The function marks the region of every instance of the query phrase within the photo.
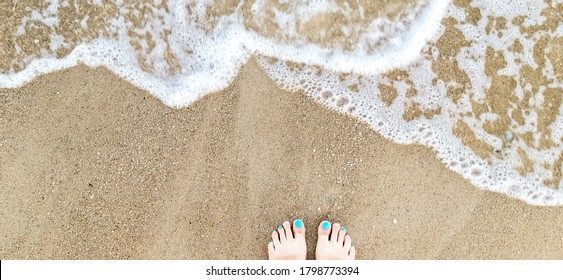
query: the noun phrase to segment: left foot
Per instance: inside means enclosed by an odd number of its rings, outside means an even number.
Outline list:
[[[269,260],[306,260],[306,250],[305,229],[302,220],[296,220],[293,224],[293,229],[289,221],[285,221],[277,230],[272,232],[272,240],[268,244],[268,250]]]

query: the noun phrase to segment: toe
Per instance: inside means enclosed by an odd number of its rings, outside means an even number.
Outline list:
[[[350,235],[345,235],[344,240],[344,242],[343,247],[346,252],[349,252],[350,250],[352,245],[352,241]]]
[[[328,239],[330,232],[331,225],[330,222],[326,221],[324,221],[319,225],[318,232],[318,236],[319,240],[324,240],[328,241]]]
[[[305,228],[303,222],[300,220],[295,220],[293,224],[293,231],[295,238],[302,237],[304,237],[305,233]]]
[[[332,227],[332,231],[330,237],[330,241],[333,242],[337,242],[338,238],[338,235],[340,231],[340,225],[338,223],[334,223]]]
[[[279,238],[281,243],[283,243],[288,240],[287,239],[285,231],[282,225],[280,225],[277,230],[278,232],[280,237]]]
[[[275,252],[273,241],[269,241],[267,246],[268,248],[268,254],[271,255]]]
[[[350,251],[349,252],[349,259],[351,260],[355,260],[355,258],[356,252],[355,247],[351,247]]]
[[[274,231],[272,233],[272,239],[274,248],[278,247],[280,244],[280,240],[278,232]]]
[[[288,221],[286,221],[282,224],[286,235],[286,237],[289,241],[290,240],[294,238],[293,233],[291,227],[291,223]]]
[[[342,247],[344,244],[346,234],[346,230],[345,227],[341,227],[338,233],[338,238],[337,243],[341,245]]]

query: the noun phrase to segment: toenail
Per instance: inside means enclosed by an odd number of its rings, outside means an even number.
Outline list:
[[[344,231],[345,231],[345,227],[341,227],[341,230]]]
[[[323,221],[321,227],[322,225],[322,229],[327,230],[330,228],[330,223],[327,221]]]
[[[298,228],[302,228],[303,226],[303,222],[300,220],[296,220],[295,222],[295,226]]]
[[[279,230],[283,229],[283,226],[281,224],[278,228]]]

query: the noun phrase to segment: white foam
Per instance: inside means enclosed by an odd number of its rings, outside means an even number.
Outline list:
[[[543,184],[543,180],[554,176],[553,172],[542,166],[542,162],[553,164],[562,152],[561,143],[550,149],[536,149],[524,146],[522,140],[511,140],[512,147],[503,148],[503,140],[484,131],[483,126],[484,121],[497,119],[498,115],[491,113],[483,113],[479,119],[463,115],[471,111],[470,95],[464,95],[457,105],[447,98],[445,84],[439,80],[434,86],[433,81],[436,77],[429,60],[417,61],[416,65],[406,68],[413,83],[418,90],[418,95],[411,100],[421,103],[421,107],[431,109],[438,104],[443,112],[430,120],[421,118],[405,123],[401,115],[404,110],[403,102],[407,102],[403,82],[395,82],[398,96],[389,107],[376,97],[380,95],[377,84],[388,84],[385,79],[379,76],[362,77],[359,87],[361,92],[351,92],[348,87],[350,79],[354,83],[360,81],[359,76],[348,77],[343,83],[339,81],[338,73],[324,71],[319,75],[314,75],[312,69],[296,70],[288,67],[281,61],[273,64],[262,58],[261,65],[275,81],[280,81],[279,86],[288,90],[302,91],[331,108],[353,116],[367,122],[372,128],[388,138],[400,143],[420,143],[432,147],[447,166],[481,188],[506,194],[535,205],[563,205],[563,189],[560,181],[558,190],[547,187]],[[490,88],[491,80],[485,76],[484,61],[486,46],[490,46],[497,50],[503,51],[508,64],[506,68],[499,70],[499,74],[511,75],[519,82],[519,67],[514,61],[517,56],[504,51],[509,48],[515,38],[520,39],[525,47],[524,63],[537,67],[531,54],[535,39],[526,39],[519,35],[519,29],[509,22],[512,17],[524,14],[539,21],[541,9],[534,8],[532,14],[523,6],[503,8],[509,23],[504,39],[500,40],[495,32],[489,35],[484,34],[487,13],[497,8],[488,6],[488,1],[474,1],[474,5],[480,7],[485,19],[480,21],[477,27],[469,25],[457,25],[464,33],[468,41],[475,42],[458,53],[457,61],[461,68],[467,73],[472,85],[475,100],[483,99],[485,95],[484,90]],[[479,157],[452,134],[452,127],[459,118],[472,127],[476,138],[490,144],[495,150],[502,151],[503,158],[492,157],[492,163]],[[525,149],[527,154],[534,162],[534,172],[520,175],[515,168],[521,163],[518,152],[519,147]],[[525,125],[512,127],[517,134],[534,130],[537,123],[537,112],[531,111],[527,117]],[[563,129],[561,116],[562,106],[555,122],[551,125],[552,139],[561,139]],[[338,106],[332,96],[348,99],[354,108],[353,112]],[[465,13],[455,6],[450,6],[446,15],[463,20]],[[540,91],[532,100],[531,106],[543,107],[543,96]],[[305,85],[314,83],[319,90],[312,91],[301,84],[287,81],[303,80]],[[553,71],[549,65],[544,72],[556,82]],[[522,89],[517,86],[515,96],[523,97]],[[441,28],[432,40],[437,40],[445,30]],[[431,60],[438,60],[437,55]]]
[[[326,49],[313,44],[305,44],[298,46],[286,44],[256,35],[250,43],[249,47],[259,53],[268,56],[276,57],[280,59],[309,64],[321,65],[326,69],[341,72],[353,72],[368,75],[378,74],[394,68],[405,66],[409,64],[419,57],[421,49],[425,46],[425,42],[433,36],[439,27],[440,21],[449,1],[439,0],[437,1],[429,1],[428,5],[422,9],[407,29],[399,34],[383,47],[379,48],[377,53],[368,53],[369,43],[375,39],[370,38],[370,32],[364,33],[364,39],[354,52],[348,52],[340,50]],[[379,19],[372,23],[375,30],[383,24],[384,19]]]
[[[504,53],[508,66],[498,72],[520,80],[516,58],[536,68],[532,53],[535,37],[525,39],[511,22],[513,17],[525,14],[527,26],[546,20],[540,14],[547,4],[537,0],[502,2],[475,0],[470,5],[480,8],[483,18],[474,26],[464,22],[465,11],[446,0],[430,0],[400,22],[384,18],[377,19],[365,26],[341,26],[344,36],[360,33],[357,43],[348,49],[341,46],[326,47],[310,42],[297,31],[296,20],[306,21],[316,15],[329,12],[339,12],[348,17],[354,12],[347,5],[339,6],[332,0],[320,1],[280,1],[290,6],[289,10],[282,11],[274,9],[275,21],[281,28],[282,40],[245,28],[241,1],[232,13],[210,20],[205,18],[206,9],[215,4],[212,0],[194,2],[177,0],[167,1],[170,12],[156,7],[144,26],[136,29],[126,18],[126,14],[139,12],[128,1],[116,1],[120,15],[110,20],[109,32],[117,34],[115,39],[103,37],[79,44],[69,55],[59,59],[54,54],[59,47],[73,47],[54,31],[58,23],[57,8],[68,2],[51,1],[44,12],[33,11],[14,32],[17,37],[23,35],[28,21],[37,19],[52,29],[50,48],[39,57],[30,56],[23,59],[24,70],[0,74],[0,87],[18,87],[40,75],[84,63],[90,67],[105,66],[126,80],[152,93],[169,106],[186,106],[208,93],[226,88],[252,54],[277,58],[276,63],[260,57],[258,62],[279,86],[291,91],[303,91],[328,107],[362,120],[386,137],[400,143],[419,143],[432,147],[447,166],[481,188],[503,193],[536,205],[563,205],[563,186],[559,183],[559,190],[548,188],[541,181],[554,175],[543,163],[553,163],[563,150],[560,144],[543,150],[524,147],[522,140],[513,135],[535,130],[538,116],[533,110],[525,118],[525,125],[512,127],[512,148],[503,148],[503,140],[484,131],[483,122],[499,117],[492,113],[483,113],[479,119],[465,115],[471,112],[471,98],[476,102],[485,98],[484,90],[491,86],[491,80],[484,77],[484,57],[487,46]],[[444,16],[456,18],[460,23],[456,25],[472,44],[461,51],[455,59],[471,81],[474,95],[464,94],[456,105],[446,95],[446,85],[432,70],[432,61],[438,59],[439,49],[427,45],[427,41],[436,41],[446,30],[440,23]],[[504,153],[502,159],[493,158],[492,163],[482,159],[453,135],[452,128],[458,120],[463,120],[474,132],[476,137]],[[403,68],[419,93],[407,99],[409,85],[404,81],[391,81],[379,74],[395,68]],[[422,117],[408,122],[403,120],[403,112],[416,101],[423,110],[442,109],[430,119]],[[488,15],[507,17],[507,28],[500,39],[496,30],[488,35],[484,33]],[[514,168],[520,163],[517,147],[525,148],[528,156],[536,162],[533,173],[521,175]],[[389,107],[380,100],[379,84],[393,85],[398,95]],[[261,14],[268,2],[256,1],[251,8],[254,23],[260,25],[266,14]],[[563,131],[562,106],[556,120],[551,126],[552,139],[561,139]],[[523,55],[506,52],[516,37],[524,47]],[[552,65],[548,63],[543,72],[554,81],[552,87],[563,86],[555,77]],[[140,34],[149,33],[154,41],[154,48],[145,40],[130,37],[129,32]],[[542,106],[544,86],[531,101],[531,106]],[[520,99],[531,86],[518,84],[514,94]],[[173,68],[166,59],[168,51],[173,54],[180,68]],[[290,68],[285,61],[307,64],[303,69]],[[354,73],[341,82],[339,74],[344,72]],[[422,48],[427,48],[430,58],[421,57]],[[88,18],[84,17],[79,23],[83,28],[87,27]],[[141,49],[136,50],[130,42],[136,40]],[[554,33],[560,37],[563,33],[560,25]],[[149,65],[150,70],[143,70],[143,63]],[[186,5],[191,5],[192,13],[188,13]],[[365,10],[359,9],[358,14],[363,17]],[[357,86],[357,92],[350,90]]]
[[[372,42],[377,39],[370,38],[370,32],[365,32],[363,44],[359,44],[355,51],[346,51],[323,48],[312,43],[289,44],[261,36],[244,28],[240,14],[226,15],[210,35],[197,27],[193,16],[188,14],[183,1],[169,1],[169,6],[173,7],[170,14],[162,12],[163,25],[155,24],[134,31],[140,34],[149,32],[158,43],[152,53],[147,54],[147,58],[155,69],[150,74],[142,71],[130,44],[127,32],[131,27],[122,16],[111,21],[120,40],[102,38],[84,43],[74,49],[70,55],[62,59],[56,59],[52,53],[58,48],[64,45],[59,35],[53,34],[51,38],[51,54],[40,58],[29,58],[36,62],[27,65],[25,70],[16,73],[0,74],[0,87],[18,87],[31,80],[38,75],[77,65],[80,57],[82,63],[92,66],[104,65],[134,84],[153,93],[170,106],[185,106],[196,100],[205,94],[226,87],[251,54],[256,53],[302,63],[321,65],[325,68],[340,71],[353,71],[366,74],[380,73],[399,66],[407,65],[417,58],[426,40],[430,38],[438,28],[441,17],[449,1],[439,0],[429,2],[408,28],[375,53],[370,53],[366,50],[368,42]],[[279,14],[279,22],[294,22],[296,17],[303,17],[329,10],[335,10],[339,8],[330,1],[312,1],[295,7],[293,15]],[[164,50],[160,49],[165,43],[159,40],[164,27],[171,27],[172,35],[169,44],[180,61],[183,72],[179,75],[169,75],[162,58]],[[31,19],[41,21],[53,28],[59,23],[56,14],[59,1],[51,1],[49,7],[43,14],[33,11]],[[199,14],[205,14],[205,7],[214,4],[208,1],[196,4]],[[190,46],[194,54],[187,56],[183,50],[184,46]],[[120,7],[121,14],[127,14],[131,9],[127,7]],[[380,19],[371,23],[378,28],[384,20]],[[146,42],[140,41],[141,46],[147,49]],[[86,17],[80,23],[86,25]],[[27,22],[25,18],[22,27]]]

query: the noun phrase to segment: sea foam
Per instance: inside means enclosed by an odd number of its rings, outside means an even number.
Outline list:
[[[250,56],[256,56],[260,65],[281,88],[304,93],[328,107],[366,122],[376,131],[398,143],[420,143],[433,148],[444,164],[481,188],[498,192],[538,205],[563,205],[563,188],[561,179],[563,123],[561,52],[563,48],[562,16],[563,4],[559,1],[534,0],[505,2],[456,0],[398,1],[390,4],[386,1],[280,1],[266,0],[244,1],[98,1],[49,1],[14,12],[15,25],[10,26],[14,40],[1,43],[3,51],[0,63],[0,87],[18,87],[38,76],[82,63],[92,67],[105,66],[123,78],[156,96],[169,106],[180,107],[189,105],[204,95],[227,87]]]

